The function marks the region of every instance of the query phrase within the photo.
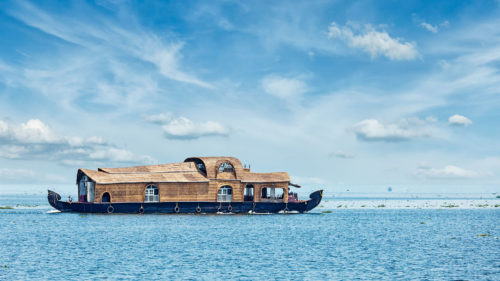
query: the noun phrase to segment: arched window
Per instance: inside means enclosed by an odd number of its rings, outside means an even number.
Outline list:
[[[105,192],[102,196],[101,202],[111,202],[111,197],[109,193],[107,192]]]
[[[197,158],[190,158],[186,159],[186,162],[194,162],[198,170],[206,175],[206,167],[204,163],[201,159]]]
[[[218,192],[217,202],[231,202],[232,200],[232,187],[227,185],[221,187]]]
[[[144,202],[159,202],[159,190],[157,186],[153,185],[148,185],[145,191],[145,197]]]
[[[205,174],[206,174],[206,168],[203,162],[199,163],[196,164],[197,169]]]
[[[219,167],[219,173],[224,172],[232,172],[234,171],[234,167],[232,166],[233,165],[227,162],[222,163]]]

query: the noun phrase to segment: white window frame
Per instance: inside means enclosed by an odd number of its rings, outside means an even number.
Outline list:
[[[155,185],[148,185],[145,190],[144,202],[159,202],[159,188]],[[158,191],[158,194],[155,194],[155,190]]]
[[[217,202],[232,202],[232,197],[233,191],[231,186],[226,185],[224,186],[223,186],[219,189],[217,198]]]
[[[227,162],[224,162],[220,164],[218,171],[219,173],[226,172],[234,172],[234,167],[231,163]]]

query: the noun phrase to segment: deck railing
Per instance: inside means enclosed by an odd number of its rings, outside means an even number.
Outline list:
[[[148,202],[159,202],[159,195],[146,195],[145,198],[145,200],[143,201]]]
[[[218,196],[217,201],[220,202],[231,202],[232,200],[232,194],[218,194]]]

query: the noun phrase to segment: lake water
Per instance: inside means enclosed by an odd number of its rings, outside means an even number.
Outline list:
[[[61,213],[47,213],[51,208],[46,202],[45,196],[0,196],[0,206],[19,206],[14,209],[0,209],[0,279],[7,280],[38,279],[42,280],[93,279],[165,279],[205,280],[224,279],[255,280],[465,280],[500,280],[500,209],[449,210],[372,210],[331,209],[332,213],[321,213],[320,209],[314,213],[290,215],[92,215]]]

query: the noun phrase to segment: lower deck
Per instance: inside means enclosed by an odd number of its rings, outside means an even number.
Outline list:
[[[110,202],[96,203],[69,202],[61,201],[60,195],[50,190],[48,196],[49,203],[55,208],[63,212],[96,213],[132,213],[136,214],[149,213],[246,213],[268,213],[289,212],[294,211],[303,213],[310,210],[317,206],[320,202],[322,197],[322,191],[317,191],[312,193],[309,200],[305,200],[283,203],[285,202],[126,202],[114,203]]]

